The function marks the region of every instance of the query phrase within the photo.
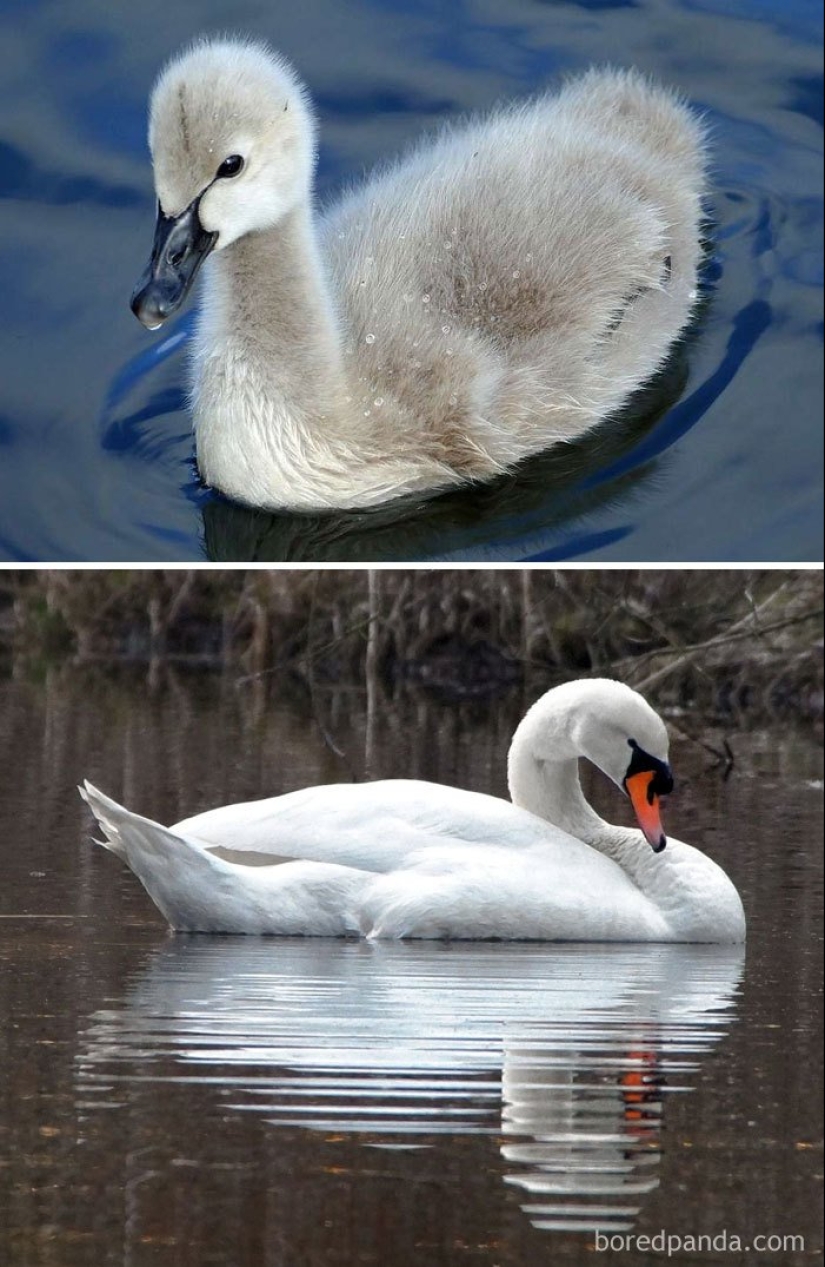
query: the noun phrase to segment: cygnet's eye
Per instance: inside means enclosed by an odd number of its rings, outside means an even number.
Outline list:
[[[217,172],[217,178],[228,178],[233,177],[240,173],[244,165],[244,160],[242,156],[238,155],[231,155],[222,162]]]

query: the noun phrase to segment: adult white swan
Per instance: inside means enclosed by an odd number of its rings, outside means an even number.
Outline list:
[[[198,461],[203,478],[240,502],[271,509],[368,506],[403,494],[491,478],[526,456],[585,432],[620,406],[655,371],[689,318],[695,300],[703,162],[701,125],[679,99],[633,72],[594,69],[560,89],[446,130],[315,218],[311,205],[316,132],[305,90],[291,68],[262,45],[225,40],[199,42],[168,64],[152,91],[149,129],[159,213],[151,261],[131,300],[140,322],[155,329],[180,306],[206,256],[201,314],[194,344],[192,395]]]
[[[419,781],[394,781],[308,788],[270,799],[217,808],[166,828],[115,803],[87,782],[82,790],[106,837],[105,845],[128,863],[173,928],[182,931],[269,934],[341,935],[358,931],[373,938],[431,938],[739,942],[745,937],[744,912],[737,891],[720,867],[697,849],[663,836],[658,799],[672,789],[666,726],[640,695],[619,682],[598,679],[572,682],[551,690],[536,702],[518,726],[509,752],[508,773],[512,804],[487,795]],[[583,798],[576,764],[582,755],[592,761],[629,795],[642,830],[612,826],[601,819]]]

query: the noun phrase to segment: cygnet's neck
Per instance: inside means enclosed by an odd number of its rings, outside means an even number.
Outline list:
[[[204,479],[231,497],[254,506],[277,509],[368,506],[417,488],[420,449],[393,423],[391,398],[382,411],[383,441],[363,400],[365,384],[351,381],[356,371],[349,371],[308,205],[299,206],[272,229],[248,234],[207,260],[204,302],[196,338],[193,401],[198,461]],[[399,438],[390,452],[386,440],[387,428]]]
[[[214,318],[227,333],[242,333],[251,364],[268,378],[270,394],[277,389],[285,413],[299,417],[329,409],[333,417],[345,393],[340,336],[321,261],[308,204],[300,204],[271,229],[247,234],[215,255],[211,280]]]

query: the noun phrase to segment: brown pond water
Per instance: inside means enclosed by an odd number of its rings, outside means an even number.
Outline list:
[[[622,1250],[599,1252],[592,1227],[613,1238],[671,1235],[671,1262],[809,1263],[821,1247],[822,1113],[822,752],[815,734],[782,721],[760,729],[727,731],[737,762],[726,781],[697,744],[674,737],[677,792],[666,809],[672,834],[700,845],[727,868],[742,892],[750,924],[748,948],[555,945],[366,945],[352,942],[171,936],[131,872],[88,841],[89,819],[73,788],[81,776],[164,822],[212,805],[358,775],[421,777],[502,794],[506,743],[527,700],[518,689],[492,703],[447,703],[412,693],[390,700],[355,689],[320,691],[311,708],[301,688],[281,679],[239,687],[232,676],[162,672],[153,676],[66,668],[37,683],[0,682],[0,1262],[13,1267],[145,1267],[318,1267],[322,1264],[434,1267],[656,1262],[667,1256],[626,1239]],[[602,813],[619,820],[627,811],[615,791],[593,777],[589,791]],[[679,725],[716,740],[695,717]],[[339,758],[323,740],[319,721],[346,756]],[[695,1253],[685,1237],[714,1237]]]

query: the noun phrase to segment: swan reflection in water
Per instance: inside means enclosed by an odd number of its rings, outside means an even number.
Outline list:
[[[523,1192],[522,1209],[538,1229],[629,1231],[647,1193],[658,1187],[662,1116],[670,1093],[690,1090],[691,1076],[730,1024],[744,961],[742,946],[531,944],[369,944],[330,940],[219,938],[179,937],[154,954],[117,1007],[95,1013],[81,1039],[76,1081],[85,1112],[117,1103],[124,1107],[147,1081],[175,1081],[214,1087],[221,1111],[260,1112],[271,1126],[365,1134],[365,1143],[399,1147],[427,1146],[435,1135],[487,1134],[498,1139],[505,1181]]]

